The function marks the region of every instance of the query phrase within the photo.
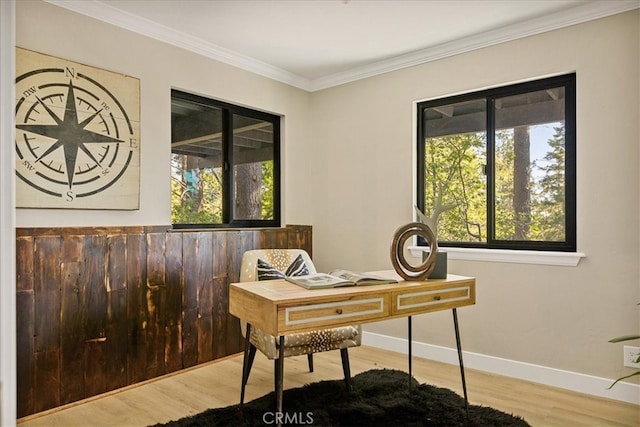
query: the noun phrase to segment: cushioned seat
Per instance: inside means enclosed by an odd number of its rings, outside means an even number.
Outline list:
[[[284,357],[315,353],[360,345],[361,336],[358,327],[352,326],[334,328],[294,334],[285,336],[284,347]],[[250,342],[269,359],[274,359],[278,358],[278,350],[275,337],[252,327]]]
[[[243,254],[240,275],[240,282],[278,279],[290,275],[298,276],[316,273],[314,264],[306,251],[299,249],[263,249],[247,251]],[[284,357],[308,354],[310,371],[313,371],[313,365],[312,354],[325,351],[340,349],[347,387],[350,387],[350,378],[347,348],[361,345],[361,326],[350,326],[317,330],[301,333],[285,335],[284,340]],[[245,356],[241,394],[241,403],[243,402],[245,386],[249,375],[256,349],[270,359],[278,359],[280,350],[278,338],[271,335],[255,327],[250,327],[249,348],[245,350]],[[247,324],[241,319],[243,336],[246,335]]]

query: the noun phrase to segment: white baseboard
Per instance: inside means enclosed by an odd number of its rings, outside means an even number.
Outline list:
[[[613,389],[608,389],[613,380],[538,365],[470,352],[463,351],[464,367],[477,370],[538,383],[582,393],[640,405],[640,385],[623,382],[618,383]],[[413,355],[419,357],[450,364],[458,365],[458,358],[456,349],[413,341],[412,350]],[[408,340],[364,331],[362,344],[400,353],[407,354],[407,341]]]

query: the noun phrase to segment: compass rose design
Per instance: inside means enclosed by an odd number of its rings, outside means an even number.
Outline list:
[[[63,119],[58,118],[55,112],[50,109],[40,98],[36,96],[37,101],[55,122],[55,124],[19,124],[15,126],[19,129],[55,139],[54,143],[41,155],[36,159],[36,163],[41,161],[60,147],[63,149],[69,188],[72,188],[77,159],[78,149],[82,150],[96,165],[102,168],[99,160],[97,160],[85,144],[94,143],[123,143],[124,141],[97,133],[84,128],[103,110],[97,111],[78,124],[78,118],[72,81],[70,81],[66,101],[65,115]]]
[[[139,203],[139,81],[129,77],[18,48],[17,57],[18,68],[26,68],[16,78],[16,152],[17,156],[16,173],[18,177],[17,201],[18,207],[52,207],[102,209],[138,209]]]

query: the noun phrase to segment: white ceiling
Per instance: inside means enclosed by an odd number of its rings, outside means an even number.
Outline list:
[[[52,3],[75,11],[304,89],[312,91],[506,41],[622,12],[640,7],[640,0],[612,0],[598,1],[576,0],[421,0],[406,1],[328,0],[290,0],[286,1],[254,0],[108,0],[93,1],[47,0]]]

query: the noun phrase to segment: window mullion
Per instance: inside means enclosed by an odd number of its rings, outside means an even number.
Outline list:
[[[222,110],[223,115],[222,126],[223,158],[223,184],[222,189],[223,195],[222,199],[223,209],[223,223],[229,224],[233,217],[234,196],[233,187],[234,183],[233,176],[234,167],[233,166],[233,122],[232,124],[233,116],[228,108]]]
[[[486,186],[487,202],[486,206],[487,210],[487,244],[490,248],[495,239],[495,99],[491,97],[486,97],[486,138],[487,142],[486,151],[486,163]]]
[[[417,139],[416,150],[417,186],[417,207],[422,212],[426,212],[425,207],[425,182],[426,178],[425,173],[425,153],[426,133],[424,127],[424,114],[425,107],[419,105],[417,113]]]

